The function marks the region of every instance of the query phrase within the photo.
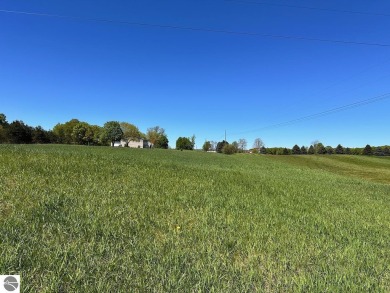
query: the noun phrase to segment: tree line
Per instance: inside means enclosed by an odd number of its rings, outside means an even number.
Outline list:
[[[158,126],[148,128],[146,133],[141,132],[138,127],[133,124],[125,122],[109,121],[104,124],[103,127],[74,119],[64,123],[59,123],[51,130],[44,130],[41,126],[33,127],[26,124],[20,120],[16,120],[10,123],[6,120],[6,116],[0,113],[0,143],[28,144],[32,143],[45,144],[53,143],[62,144],[95,145],[113,145],[114,142],[124,139],[125,141],[145,139],[148,139],[153,147],[158,148],[168,148],[168,139],[164,129]]]
[[[266,148],[263,142],[260,138],[256,138],[253,144],[253,148],[246,150],[247,144],[246,139],[240,139],[231,143],[224,140],[219,142],[210,141],[206,141],[203,145],[202,149],[205,151],[214,151],[218,153],[231,154],[244,152],[249,153],[275,155],[311,155],[318,154],[322,155],[326,154],[330,155],[334,154],[357,155],[390,156],[390,146],[380,146],[374,147],[367,144],[364,148],[355,148],[343,147],[340,143],[334,148],[330,146],[324,146],[320,141],[315,141],[308,147],[295,145],[291,148],[281,147],[276,147]]]
[[[6,116],[0,112],[0,143],[27,144],[33,143],[42,144],[54,143],[61,144],[96,145],[112,145],[116,141],[124,140],[128,142],[134,140],[147,139],[154,148],[160,148],[167,149],[169,141],[164,129],[159,126],[149,127],[146,133],[141,132],[137,126],[133,124],[125,122],[109,121],[102,126],[94,125],[76,119],[72,119],[64,123],[59,123],[51,130],[45,130],[41,126],[33,127],[26,124],[20,120],[16,120],[10,123],[6,120]],[[320,141],[315,141],[308,147],[295,145],[291,148],[279,147],[266,148],[262,140],[259,137],[254,140],[252,148],[247,149],[248,143],[246,139],[242,138],[237,141],[230,143],[224,140],[219,142],[211,141],[205,141],[202,148],[205,151],[213,151],[218,153],[231,154],[248,152],[253,153],[275,155],[303,155],[326,154],[330,155],[335,154],[358,155],[390,156],[390,146],[373,146],[367,145],[363,148],[354,148],[344,147],[339,144],[334,148],[330,146],[324,146]],[[181,150],[193,150],[195,147],[195,134],[191,137],[179,137],[176,141],[176,149]]]

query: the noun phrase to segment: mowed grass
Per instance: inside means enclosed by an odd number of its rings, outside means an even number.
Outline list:
[[[390,292],[390,204],[389,159],[339,156],[295,156],[276,157],[253,155],[239,155],[229,156],[199,152],[68,146],[24,146],[2,145],[0,149],[0,274],[21,274],[23,292]]]

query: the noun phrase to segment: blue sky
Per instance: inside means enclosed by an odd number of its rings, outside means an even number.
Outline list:
[[[178,137],[195,135],[198,148],[207,140],[222,141],[226,129],[228,142],[245,137],[250,148],[255,138],[260,137],[268,147],[277,146],[309,145],[314,140],[319,140],[325,144],[335,146],[339,143],[349,147],[390,144],[389,122],[390,98],[360,107],[281,127],[263,128],[377,96],[390,92],[390,47],[348,44],[174,29],[91,21],[0,12],[0,112],[6,113],[8,121],[19,119],[30,125],[51,129],[55,124],[75,118],[102,126],[106,121],[115,120],[133,123],[145,132],[148,127],[158,125],[166,129],[172,147]],[[370,13],[361,14],[219,0],[157,1],[147,0],[127,1],[35,1],[2,0],[0,9],[113,20],[220,30],[372,43],[390,44],[390,2],[386,1],[268,1],[274,3]]]

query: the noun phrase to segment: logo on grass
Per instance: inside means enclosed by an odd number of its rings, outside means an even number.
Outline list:
[[[1,284],[0,285],[0,293],[6,292],[6,293],[10,292],[19,293],[20,291],[20,276],[18,275],[0,275]]]

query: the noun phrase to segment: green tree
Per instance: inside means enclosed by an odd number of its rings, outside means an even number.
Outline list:
[[[267,150],[263,145],[260,149],[260,154],[265,154],[263,155],[267,154]]]
[[[38,126],[32,129],[32,142],[35,143],[43,144],[50,143],[50,140],[48,131],[44,130],[41,126]]]
[[[237,146],[232,143],[233,144],[225,144],[222,149],[222,152],[225,154],[230,155],[236,153],[237,153],[238,149],[237,150]]]
[[[143,138],[145,138],[145,134],[142,133],[138,128],[138,127],[132,124],[126,122],[122,122],[121,121],[120,126],[123,132],[123,138],[129,141],[130,140],[135,140]]]
[[[368,144],[367,144],[365,148],[363,150],[362,154],[365,155],[372,155],[373,153],[372,147]]]
[[[203,151],[207,151],[206,152],[210,150],[212,146],[210,141],[205,141],[205,142],[202,147]]]
[[[0,114],[0,125],[1,125],[3,126],[8,124],[6,118],[5,114],[1,113]]]
[[[54,133],[58,139],[57,143],[72,144],[74,141],[73,134],[73,130],[76,125],[81,122],[77,119],[71,119],[71,120],[63,124],[59,123],[52,129]]]
[[[32,127],[31,127],[27,125],[22,121],[16,120],[9,124],[7,128],[7,136],[10,143],[21,144],[28,144],[32,142]]]
[[[89,126],[87,123],[83,122],[79,122],[73,127],[72,134],[72,139],[74,143],[81,145],[85,144],[87,141],[86,135],[88,126]]]
[[[158,126],[156,126],[147,129],[147,133],[146,136],[149,141],[155,146],[158,141],[162,136],[166,136],[165,131],[164,129]]]
[[[329,154],[333,154],[334,152],[333,148],[330,146],[328,146],[324,149],[326,149],[326,153]]]
[[[373,153],[375,156],[383,156],[385,155],[383,149],[379,146],[377,147],[376,147]]]
[[[315,150],[316,154],[326,154],[327,152],[326,148],[324,146],[321,142],[318,142],[316,145]]]
[[[224,140],[222,141],[217,143],[216,152],[218,153],[222,153],[223,149],[225,145],[230,144],[226,141]]]
[[[232,145],[236,148],[237,152],[239,149],[239,143],[236,141],[234,141],[230,144]]]
[[[110,122],[106,122],[103,127],[103,140],[111,143],[111,146],[114,146],[114,142],[117,141],[121,140],[121,139],[123,136],[123,132],[120,126],[119,122],[115,121],[108,121]]]
[[[290,155],[290,151],[286,148],[283,148],[282,153],[282,155]]]
[[[387,146],[386,145],[383,149],[383,152],[385,156],[389,156],[390,154],[390,148]]]
[[[344,153],[348,155],[351,155],[351,150],[348,146],[346,149],[345,147]]]
[[[168,145],[169,141],[167,136],[164,134],[162,135],[160,135],[153,146],[153,147],[158,148],[164,149],[168,149]]]
[[[0,125],[0,143],[6,143],[8,141],[7,136],[6,130],[5,129],[3,125]]]
[[[176,142],[176,149],[179,150],[193,150],[194,146],[192,140],[191,142],[190,138],[184,137],[179,137]]]
[[[336,148],[335,149],[335,153],[338,154],[344,154],[344,149],[341,144],[338,144]]]
[[[5,114],[1,113],[0,114],[0,143],[4,143],[8,142],[7,131],[7,129],[6,129],[8,125]]]
[[[302,154],[306,155],[308,151],[307,150],[305,146],[302,146],[301,149],[301,154]]]
[[[311,155],[315,154],[315,150],[313,145],[310,145],[310,146],[307,153],[310,155]]]
[[[294,145],[292,149],[292,153],[293,155],[297,155],[301,154],[301,149],[298,145]]]
[[[100,138],[102,134],[103,130],[103,128],[97,125],[91,125],[87,124],[86,127],[86,131],[84,137],[84,142],[89,145],[99,145],[100,143]]]

